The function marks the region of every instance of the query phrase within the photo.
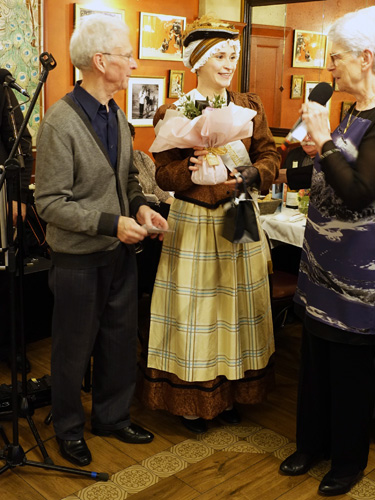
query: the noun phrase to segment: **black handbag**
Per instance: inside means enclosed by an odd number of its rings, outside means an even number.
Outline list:
[[[239,196],[240,185],[237,181],[235,189],[234,196],[225,212],[222,236],[232,243],[239,244],[260,241],[258,226],[251,196],[248,192],[245,182],[242,176],[243,181],[242,185],[243,193]]]

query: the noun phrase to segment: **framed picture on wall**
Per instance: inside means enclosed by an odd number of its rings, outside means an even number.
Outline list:
[[[302,75],[292,75],[291,88],[291,99],[298,99],[303,97],[303,90],[304,76]]]
[[[82,18],[87,15],[94,14],[103,14],[119,18],[125,21],[125,10],[121,9],[106,8],[104,9],[91,9],[84,5],[78,4],[74,4],[74,27],[78,27]],[[73,77],[74,83],[81,79],[81,75],[80,71],[76,68],[74,68],[74,74],[73,72],[74,78]]]
[[[153,126],[153,118],[158,107],[165,103],[165,77],[155,77],[142,76],[138,77],[129,77],[126,102],[126,112],[128,120],[131,123],[136,127],[149,127]]]
[[[169,86],[168,97],[171,98],[178,98],[180,93],[183,92],[184,88],[184,77],[185,71],[181,70],[170,70],[169,82]]]
[[[182,61],[183,54],[182,37],[186,22],[186,18],[178,16],[147,13],[140,12],[140,20],[139,59],[148,59],[172,61]]]
[[[302,30],[294,30],[294,37],[293,54],[292,67],[310,68],[324,68],[326,62],[327,36],[323,34],[319,33]]]
[[[353,104],[355,102],[351,101],[343,101],[341,107],[340,122],[342,121],[350,108]]]

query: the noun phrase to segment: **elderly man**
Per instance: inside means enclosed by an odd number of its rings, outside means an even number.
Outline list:
[[[51,368],[52,378],[52,411],[55,430],[61,454],[72,463],[82,466],[90,463],[91,455],[83,436],[85,418],[80,397],[81,382],[92,354],[94,359],[93,372],[91,425],[94,435],[112,435],[127,443],[149,443],[154,435],[130,421],[129,410],[135,386],[137,314],[137,277],[134,245],[146,237],[150,228],[168,229],[167,221],[148,207],[136,178],[137,172],[133,165],[131,138],[126,118],[113,99],[115,93],[126,88],[132,70],[138,68],[132,54],[127,26],[120,20],[104,15],[86,16],[72,35],[70,46],[71,61],[82,72],[83,78],[73,90],[49,109],[41,125],[37,140],[36,201],[38,211],[47,224],[47,240],[52,250],[52,267],[50,273],[50,285],[54,295]]]

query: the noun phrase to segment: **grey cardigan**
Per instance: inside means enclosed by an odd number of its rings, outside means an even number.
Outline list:
[[[136,213],[140,205],[147,204],[136,177],[138,173],[133,164],[133,156],[129,128],[125,114],[119,109],[117,113],[119,133],[117,167],[116,172],[112,167],[106,151],[83,110],[66,95],[48,110],[41,124],[37,138],[36,175],[36,185],[35,196],[38,213],[47,223],[47,241],[53,251],[69,254],[80,255],[113,250],[120,243],[116,236],[117,227],[116,222],[119,215],[129,216]]]

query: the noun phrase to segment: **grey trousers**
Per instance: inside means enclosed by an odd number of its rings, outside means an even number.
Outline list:
[[[137,279],[136,258],[132,248],[122,244],[115,251],[113,260],[107,265],[85,269],[69,269],[52,265],[49,279],[51,289],[54,295],[54,306],[52,324],[52,343],[51,366],[52,388],[52,410],[55,433],[60,438],[69,440],[82,438],[85,420],[81,399],[81,384],[92,354],[93,358],[91,425],[99,430],[113,430],[122,428],[130,424],[129,410],[135,387],[136,373],[137,309]]]

